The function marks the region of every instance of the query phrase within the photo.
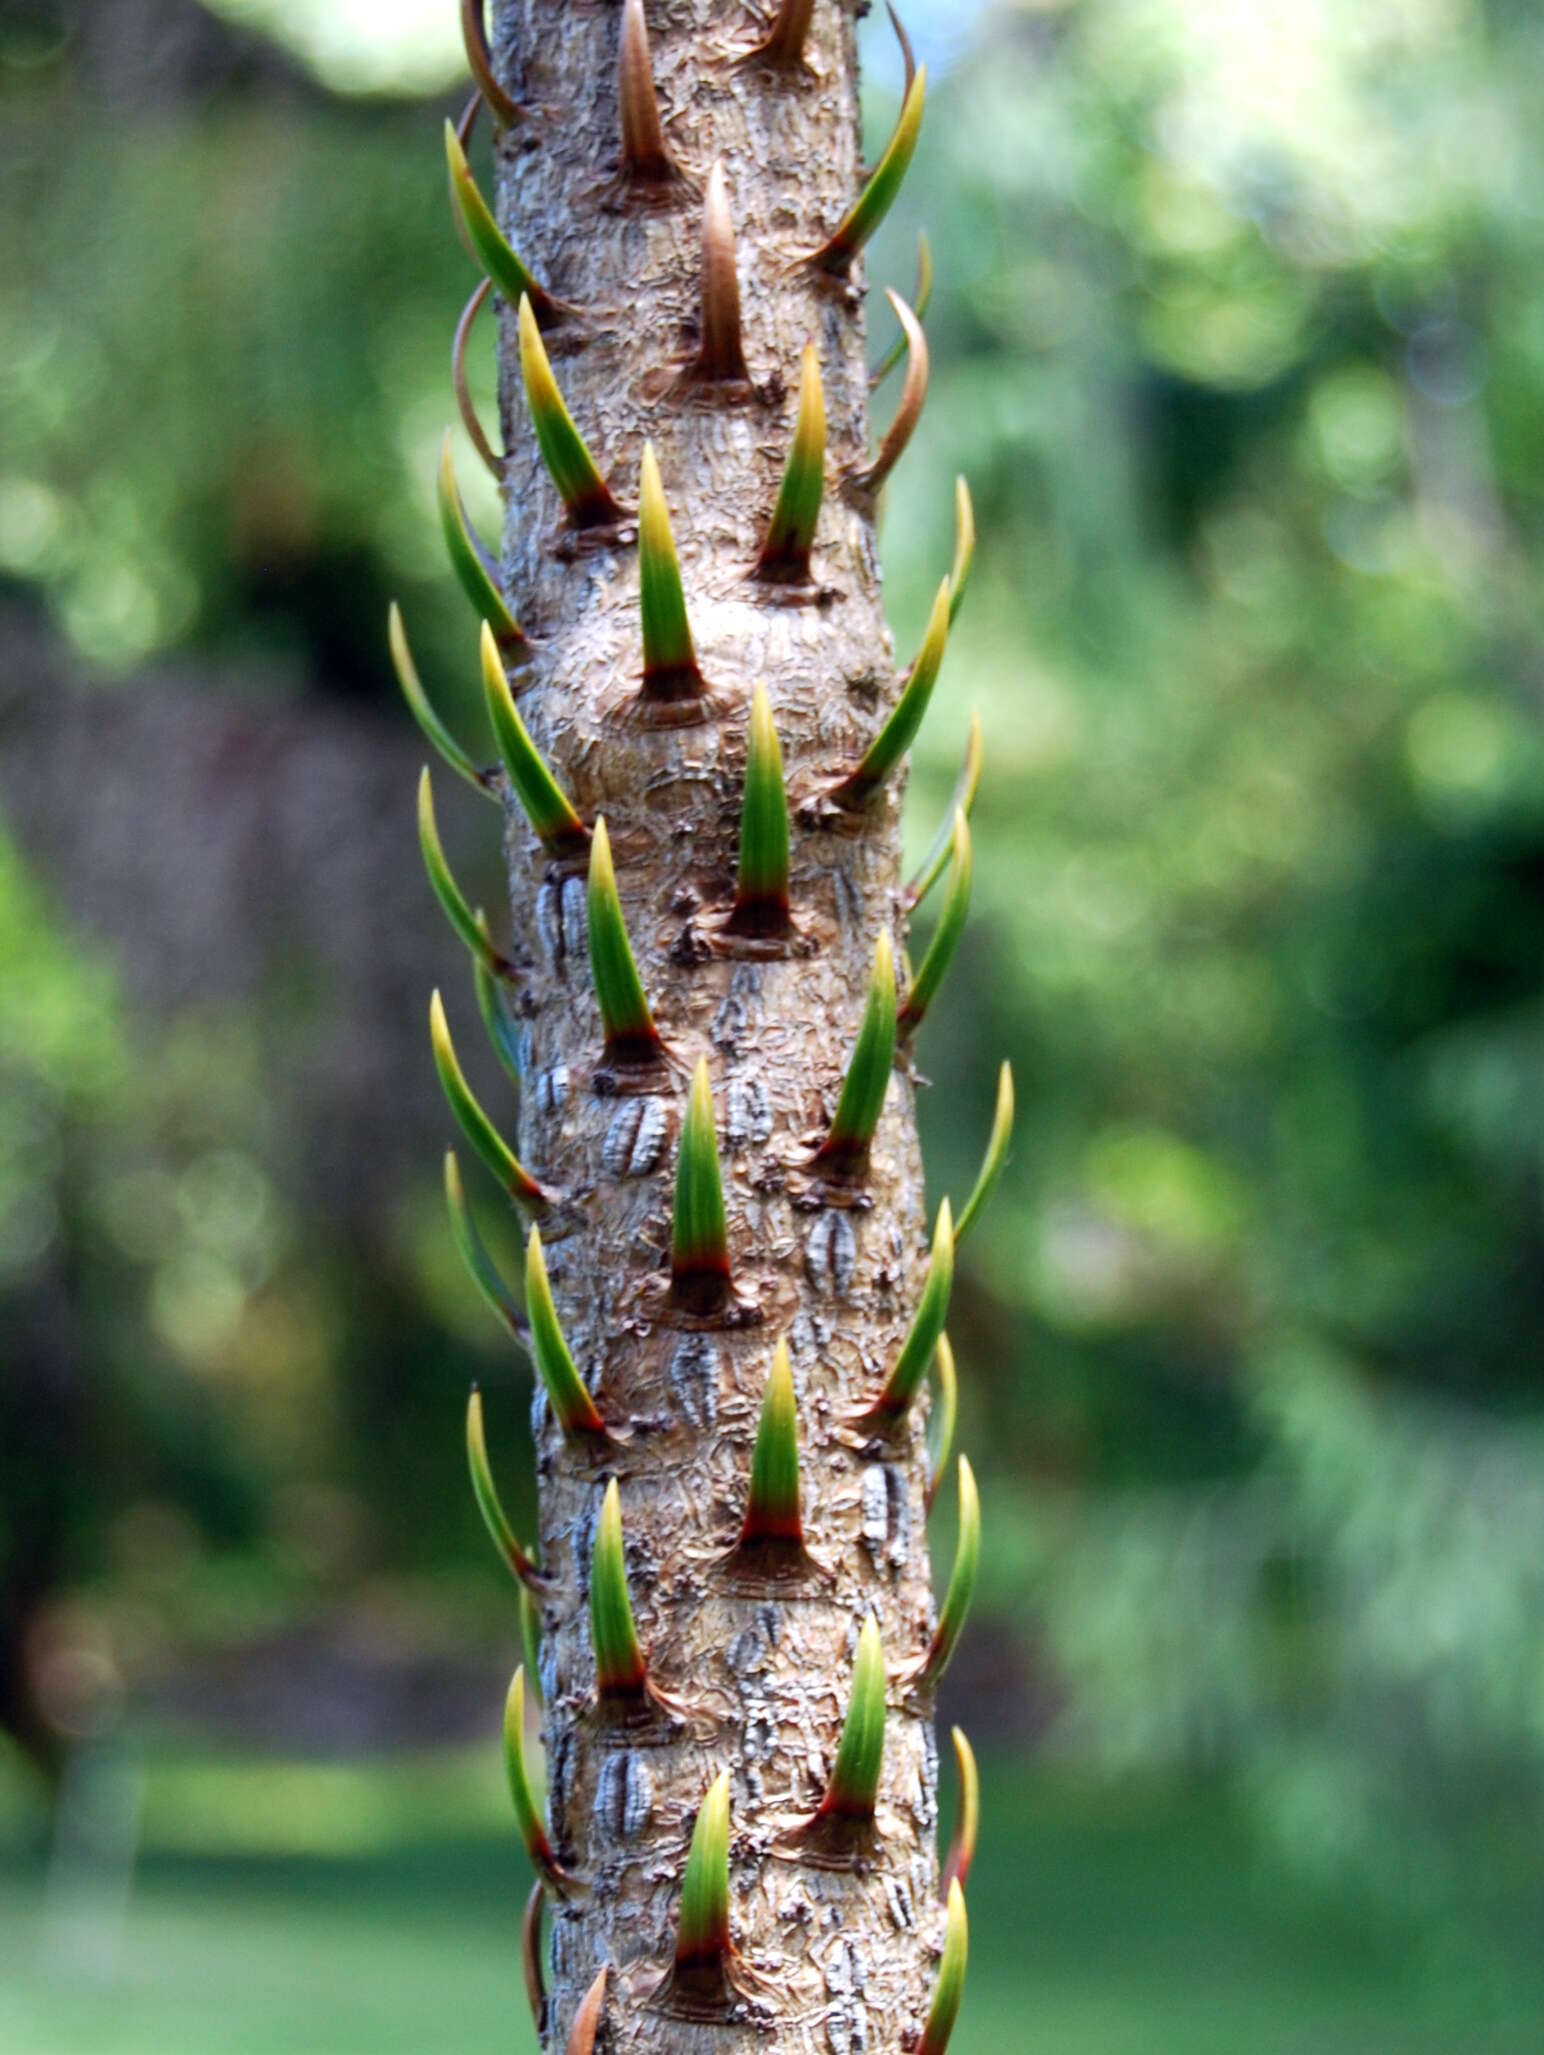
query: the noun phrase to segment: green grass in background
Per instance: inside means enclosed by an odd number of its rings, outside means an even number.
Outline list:
[[[13,2055],[344,2055],[533,2049],[517,1961],[517,1926],[527,1878],[484,1763],[364,1773],[273,1766],[175,1766],[150,1776],[143,1815],[147,1844],[128,1906],[116,1979],[92,1981],[89,1945],[49,1965],[43,1867],[18,1855],[0,1874],[0,2046]],[[1521,2055],[1544,2044],[1544,1982],[1535,1945],[1544,1893],[1535,1864],[1531,1892],[1501,1889],[1514,1864],[1499,1835],[1479,1861],[1462,1901],[1414,1925],[1320,1896],[1255,1867],[1247,1834],[1218,1796],[1092,1792],[987,1763],[987,1835],[971,1892],[972,1966],[957,2055],[1037,2049],[1061,2055],[1285,2055],[1345,2048],[1361,2055]],[[277,1854],[292,1823],[318,1848],[331,1820],[341,1847],[349,1836],[347,1799],[362,1805],[358,1853]],[[464,1828],[455,1839],[427,1838],[448,1801]],[[242,1855],[195,1851],[201,1831],[247,1847]],[[182,1848],[169,1847],[158,1823],[176,1819]],[[76,1907],[76,1934],[92,1936],[92,1911]]]

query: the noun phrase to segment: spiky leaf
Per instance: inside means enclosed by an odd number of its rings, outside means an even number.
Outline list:
[[[886,1718],[886,1680],[882,1645],[878,1626],[871,1613],[863,1622],[854,1662],[849,1704],[831,1776],[820,1810],[822,1816],[834,1815],[846,1820],[869,1821],[874,1817],[883,1758]]]
[[[973,1472],[967,1458],[962,1455],[958,1462],[958,1529],[954,1564],[935,1632],[914,1679],[917,1689],[935,1688],[951,1661],[968,1616],[979,1565],[981,1531],[979,1498]]]
[[[926,66],[918,68],[907,92],[891,139],[854,205],[827,241],[807,260],[812,266],[843,276],[883,220],[898,193],[915,150],[923,116],[926,86]]]
[[[622,510],[613,497],[572,420],[554,376],[530,299],[521,297],[518,320],[521,369],[530,416],[540,451],[572,524],[581,527],[612,523],[622,518]]]
[[[608,1980],[608,1965],[603,1965],[589,1986],[575,2014],[567,2046],[567,2055],[593,2055],[603,2014]]]
[[[771,936],[785,933],[789,925],[789,825],[781,748],[765,686],[759,682],[754,689],[750,713],[735,900],[730,924],[737,932]]]
[[[566,1436],[596,1440],[608,1438],[606,1429],[593,1400],[576,1367],[560,1324],[552,1296],[539,1229],[532,1228],[527,1244],[525,1282],[527,1315],[530,1325],[532,1354],[554,1415]]]
[[[506,1698],[503,1731],[506,1772],[517,1825],[529,1859],[538,1873],[556,1886],[566,1875],[556,1858],[531,1790],[525,1754],[525,1672],[523,1666],[515,1670]]]
[[[877,939],[864,1015],[856,1038],[831,1126],[817,1153],[816,1162],[839,1175],[861,1175],[867,1166],[869,1151],[888,1090],[896,1035],[896,990],[893,954],[889,934],[882,929]]]
[[[628,177],[646,183],[665,183],[675,177],[674,169],[666,147],[655,88],[643,0],[624,0],[619,43],[618,76],[618,100],[622,166]]]
[[[490,1042],[503,1069],[516,1085],[524,1085],[526,1070],[526,1051],[521,1029],[504,997],[499,983],[488,972],[481,956],[473,958],[473,980],[478,1008]],[[480,908],[475,916],[480,932],[487,933],[485,918]]]
[[[494,948],[485,924],[480,925],[460,890],[448,866],[438,832],[429,770],[426,765],[421,771],[417,801],[417,823],[422,856],[431,886],[452,928],[477,961],[495,978],[507,977],[513,968],[505,957]]]
[[[492,212],[475,181],[453,124],[445,122],[445,148],[451,183],[474,253],[497,291],[512,305],[528,298],[537,317],[548,322],[560,309],[503,236]]]
[[[934,282],[934,269],[930,241],[925,230],[918,229],[917,279],[912,305],[917,320],[921,322],[929,306]],[[870,390],[876,390],[897,366],[908,350],[908,339],[904,327],[869,378]]]
[[[1014,1121],[1014,1089],[1010,1063],[1004,1061],[1001,1067],[993,1123],[976,1181],[958,1220],[955,1236],[957,1246],[979,1215],[994,1187],[1005,1164]]]
[[[422,685],[407,639],[400,609],[394,600],[388,611],[388,642],[395,673],[404,698],[418,726],[445,763],[460,777],[484,797],[494,797],[489,780],[451,735],[431,705]]]
[[[813,342],[807,342],[803,351],[797,412],[788,458],[757,569],[759,577],[806,581],[824,488],[826,425],[825,403],[817,351]]]
[[[956,1881],[950,1884],[947,1897],[945,1941],[929,2013],[917,2055],[945,2055],[961,2006],[968,1953],[968,1926],[964,1896],[960,1884]]]
[[[838,782],[831,795],[837,804],[857,809],[867,802],[896,767],[914,739],[924,717],[942,662],[948,636],[950,583],[946,578],[939,588],[924,639],[895,706],[856,769]]]
[[[928,1268],[917,1310],[883,1391],[870,1410],[870,1417],[880,1422],[894,1422],[905,1414],[931,1363],[945,1321],[952,1287],[954,1264],[954,1238],[949,1201],[945,1197],[940,1204]]]
[[[487,1453],[481,1395],[475,1384],[470,1391],[466,1421],[466,1447],[474,1497],[490,1536],[514,1576],[524,1585],[540,1586],[542,1581],[537,1566],[521,1545],[504,1511],[495,1486]]]
[[[616,1063],[652,1062],[660,1056],[661,1045],[636,967],[621,908],[605,820],[599,815],[594,823],[588,873],[587,920],[590,969],[603,1027],[607,1058]]]
[[[968,915],[973,873],[972,845],[965,814],[961,808],[954,815],[950,879],[942,910],[921,966],[912,981],[899,1016],[899,1030],[904,1036],[916,1033],[942,984],[964,931]]]
[[[453,1238],[466,1269],[496,1317],[525,1348],[531,1344],[528,1325],[522,1309],[500,1275],[474,1224],[466,1200],[462,1178],[454,1151],[447,1151],[444,1160],[444,1185]]]
[[[450,431],[444,437],[437,479],[437,497],[441,528],[452,569],[475,613],[490,625],[499,646],[509,652],[524,651],[527,639],[500,592],[490,556],[473,535],[455,480]]]
[[[716,160],[711,170],[704,205],[701,240],[700,345],[694,369],[696,378],[710,384],[745,386],[750,378],[744,355],[734,229],[723,165]]]
[[[930,1511],[937,1494],[951,1452],[957,1422],[958,1386],[955,1358],[947,1333],[940,1331],[935,1356],[939,1390],[928,1421],[929,1474],[924,1496],[925,1509]]]
[[[721,1962],[730,1950],[728,1847],[730,1816],[730,1783],[728,1771],[720,1771],[701,1802],[694,1826],[682,1887],[675,1960],[678,1972],[690,1974]]]
[[[643,651],[643,695],[646,700],[671,701],[700,696],[702,685],[686,610],[682,579],[660,475],[652,444],[646,441],[640,467],[638,534],[640,609]]]
[[[855,475],[854,482],[877,495],[903,455],[919,421],[926,398],[930,373],[930,354],[920,321],[897,293],[887,287],[886,295],[901,327],[907,350],[907,372],[899,405],[872,464]]]
[[[980,1797],[978,1768],[971,1744],[960,1727],[954,1726],[952,1732],[959,1784],[959,1803],[953,1835],[942,1873],[941,1894],[947,1901],[951,1886],[956,1885],[963,1891],[974,1859],[979,1829]]]
[[[943,871],[953,849],[955,814],[963,811],[968,822],[973,810],[979,787],[982,763],[982,735],[979,715],[972,711],[962,764],[948,808],[905,894],[906,911],[912,912],[922,903]]]
[[[730,1277],[725,1209],[707,1060],[698,1059],[680,1137],[675,1185],[671,1251],[672,1288],[677,1298],[696,1311],[706,1311],[721,1303],[729,1291]]]
[[[494,637],[485,622],[481,630],[480,649],[485,701],[506,772],[534,833],[550,855],[560,856],[584,847],[590,839],[581,819],[533,743],[516,706]]]
[[[545,1899],[545,1883],[538,1877],[528,1896],[522,1917],[520,1948],[523,1976],[529,2009],[536,2032],[540,2034],[545,2016],[546,1996],[542,1954],[542,1918]]]
[[[589,1600],[592,1644],[596,1666],[597,1690],[602,1698],[638,1697],[645,1688],[647,1673],[637,1637],[628,1592],[618,1483],[614,1477],[606,1488],[592,1549]]]
[[[498,79],[494,71],[483,17],[482,0],[461,0],[461,20],[463,40],[470,70],[494,120],[502,127],[509,127],[523,119],[523,111]]]
[[[741,1534],[741,1546],[802,1544],[797,1406],[786,1341],[779,1337],[767,1383],[752,1460],[748,1502]]]
[[[955,551],[950,576],[950,601],[949,620],[952,627],[965,593],[974,556],[976,535],[972,500],[966,478],[961,474],[956,477],[955,493],[956,525]]]
[[[453,1047],[441,996],[437,988],[431,996],[429,1019],[434,1062],[448,1105],[467,1140],[511,1198],[528,1209],[542,1209],[547,1203],[547,1193],[525,1169],[497,1131],[468,1086]]]

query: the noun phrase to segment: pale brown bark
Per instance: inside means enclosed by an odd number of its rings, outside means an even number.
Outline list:
[[[796,810],[857,760],[898,690],[868,509],[841,484],[869,455],[862,293],[795,267],[836,225],[858,188],[855,22],[844,5],[817,8],[808,54],[815,74],[737,63],[769,22],[722,0],[647,0],[654,67],[670,151],[691,184],[640,199],[616,181],[618,7],[500,0],[493,39],[499,74],[534,117],[499,143],[499,214],[505,233],[549,290],[586,311],[547,339],[574,418],[620,499],[633,504],[644,438],[658,453],[712,710],[699,725],[658,726],[638,717],[638,563],[629,539],[569,537],[526,419],[512,309],[501,310],[501,404],[508,461],[503,576],[537,654],[515,683],[524,718],[586,819],[605,813],[640,973],[676,1065],[641,1082],[607,1077],[585,957],[583,874],[548,867],[514,807],[506,814],[514,935],[529,953],[521,999],[532,1047],[520,1152],[535,1174],[570,1197],[544,1234],[559,1314],[606,1418],[638,1429],[609,1462],[576,1455],[536,1406],[543,1559],[557,1585],[545,1611],[544,1680],[552,1837],[580,1887],[554,1914],[545,2047],[559,2050],[598,1965],[612,1964],[601,2045],[618,2050],[900,2050],[915,2043],[937,1955],[936,1754],[929,1715],[892,1691],[877,1855],[858,1872],[813,1868],[774,1844],[818,1802],[840,1727],[858,1623],[873,1610],[893,1669],[922,1651],[931,1626],[921,1409],[889,1449],[858,1447],[841,1423],[883,1383],[917,1301],[928,1244],[911,1081],[896,1070],[861,1207],[810,1209],[800,1166],[834,1103],[882,925],[901,941],[897,783],[852,827],[794,823],[792,898],[808,950],[767,963],[717,956],[705,944],[731,893],[750,691],[767,682]],[[672,1953],[679,1881],[697,1802],[722,1766],[733,1770],[732,1912],[740,1951],[769,1982],[737,2020],[699,2027],[649,2006]],[[799,1394],[807,1539],[835,1578],[776,1598],[727,1591],[715,1565],[741,1519],[757,1413],[778,1334],[787,1334]],[[719,1121],[735,1278],[751,1323],[691,1321],[672,1311],[664,1286],[675,1150],[692,1064],[707,1055]],[[608,1730],[594,1710],[586,1602],[589,1539],[608,1475],[619,1476],[639,1634],[657,1681],[701,1710],[687,1729]],[[812,599],[749,581],[788,446],[802,344],[819,345],[831,436]],[[717,395],[678,382],[697,344],[701,193],[721,157],[735,221],[751,394]]]

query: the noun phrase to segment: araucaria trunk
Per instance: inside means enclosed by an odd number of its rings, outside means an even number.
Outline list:
[[[443,869],[426,780],[419,819],[434,886],[475,956],[485,1021],[522,1088],[518,1154],[502,1143],[466,1089],[437,1000],[434,1053],[453,1111],[530,1228],[523,1295],[490,1270],[458,1165],[446,1164],[454,1224],[473,1273],[535,1364],[541,1544],[526,1556],[500,1512],[478,1400],[467,1431],[478,1500],[539,1624],[547,1819],[530,1800],[523,1720],[537,1680],[516,1678],[506,1735],[517,1818],[541,1880],[527,1920],[527,1971],[545,2050],[942,2051],[954,2019],[965,1952],[963,1899],[941,1900],[932,1693],[967,1605],[977,1546],[974,1483],[960,1465],[961,1554],[941,1617],[932,1598],[925,1520],[942,1455],[927,1446],[924,1383],[935,1358],[953,1401],[945,1319],[957,1231],[946,1202],[926,1219],[909,1048],[965,913],[974,768],[922,890],[902,890],[899,827],[904,753],[928,702],[969,561],[969,501],[960,491],[961,545],[916,659],[899,673],[880,608],[873,497],[921,407],[927,346],[903,308],[909,365],[896,433],[871,455],[860,250],[906,169],[923,105],[920,74],[876,171],[859,170],[854,14],[835,0],[787,0],[774,21],[716,0],[498,0],[491,54],[472,0],[462,10],[495,141],[496,203],[490,212],[456,138],[447,139],[459,222],[498,292],[502,457],[480,438],[503,487],[507,521],[497,567],[466,533],[447,453],[440,494],[453,561],[479,612],[499,767],[475,771],[427,710],[395,619],[394,652],[415,712],[461,774],[503,802],[513,939],[496,948]],[[937,948],[913,978],[904,958],[905,914],[940,873],[951,857]],[[495,1471],[511,1435],[507,1407],[488,1407]],[[984,1181],[1006,1144],[1007,1081]],[[956,1737],[971,1818],[975,1769]]]

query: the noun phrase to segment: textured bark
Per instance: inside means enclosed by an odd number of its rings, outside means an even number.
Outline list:
[[[857,822],[822,824],[814,801],[862,752],[899,691],[883,614],[870,508],[841,482],[869,456],[861,266],[851,286],[796,267],[841,219],[858,186],[855,24],[846,5],[817,8],[805,72],[739,62],[769,21],[715,0],[648,0],[654,72],[678,184],[640,193],[619,180],[616,6],[500,0],[493,29],[497,73],[534,116],[498,141],[498,212],[504,232],[548,289],[585,312],[546,338],[573,417],[620,501],[635,505],[639,454],[651,438],[661,465],[709,707],[694,725],[665,725],[639,712],[638,561],[628,533],[572,536],[534,446],[521,386],[513,309],[501,307],[501,409],[507,461],[503,580],[536,654],[513,678],[524,720],[586,820],[605,813],[634,952],[672,1063],[643,1077],[606,1072],[586,961],[583,872],[550,867],[511,801],[506,818],[513,919],[531,1056],[520,1155],[565,1201],[543,1229],[554,1292],[574,1355],[607,1420],[633,1431],[607,1458],[566,1446],[537,1394],[542,1559],[556,1587],[544,1610],[543,1684],[552,1840],[579,1887],[554,1908],[544,2046],[560,2050],[599,1965],[611,1964],[600,2045],[624,2052],[788,2048],[846,2055],[914,2046],[937,1958],[936,1753],[930,1714],[892,1688],[876,1854],[857,1869],[818,1868],[778,1843],[819,1802],[841,1725],[858,1625],[874,1612],[892,1669],[923,1651],[932,1625],[920,1406],[891,1446],[863,1447],[843,1422],[883,1384],[917,1301],[928,1243],[911,1081],[895,1071],[860,1205],[823,1205],[804,1168],[836,1099],[881,926],[901,945],[898,779]],[[758,1411],[777,1335],[787,1335],[800,1405],[806,1540],[833,1575],[776,1596],[732,1588],[720,1561],[741,1520]],[[672,1958],[680,1880],[695,1809],[720,1768],[732,1770],[731,1903],[738,1950],[758,1977],[733,2016],[688,2024],[649,2002]],[[771,694],[794,812],[792,895],[800,942],[773,961],[727,953],[716,923],[732,896],[749,697],[760,679]],[[693,1319],[674,1309],[666,1287],[674,1153],[694,1063],[711,1065],[738,1302],[728,1319]],[[589,1546],[606,1479],[620,1478],[632,1600],[653,1678],[688,1706],[688,1723],[609,1727],[596,1712],[586,1607]],[[829,415],[826,485],[809,594],[749,581],[788,449],[802,345],[818,345]],[[701,194],[721,158],[735,221],[750,391],[682,383],[699,341]]]

